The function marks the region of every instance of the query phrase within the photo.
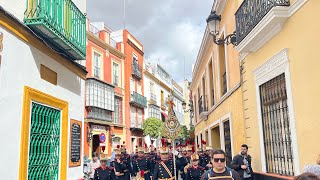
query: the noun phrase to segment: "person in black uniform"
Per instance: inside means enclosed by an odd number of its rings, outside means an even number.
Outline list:
[[[182,179],[185,179],[184,167],[187,165],[188,165],[188,161],[186,156],[187,154],[186,148],[184,147],[182,147],[182,153],[178,155],[177,162],[177,166],[179,170],[179,174],[180,174]]]
[[[126,180],[125,177],[125,172],[127,168],[125,163],[121,161],[121,152],[119,148],[120,147],[118,144],[117,149],[114,150],[115,154],[115,160],[110,163],[111,166],[114,167],[115,177],[116,180]]]
[[[138,158],[134,161],[132,162],[133,166],[133,176],[135,176],[137,180],[142,180],[140,179],[144,178],[144,180],[150,180],[150,171],[151,167],[150,162],[145,156],[144,151],[145,151],[143,147],[140,146],[138,149]]]
[[[153,180],[173,180],[175,179],[174,174],[174,168],[173,161],[169,160],[168,153],[169,155],[169,150],[166,146],[163,138],[161,141],[162,142],[162,146],[160,149],[160,153],[161,161],[156,164],[154,170],[153,176]]]
[[[187,169],[187,171],[186,175],[185,180],[200,180],[205,170],[206,169],[200,166],[199,165],[199,155],[195,154],[194,154],[191,156],[192,166]]]
[[[131,158],[129,154],[127,154],[125,146],[125,142],[123,140],[123,145],[121,145],[121,151],[122,157],[121,155],[121,160],[126,166],[126,170],[124,170],[124,180],[130,180],[130,175],[132,172],[131,162]]]
[[[203,159],[200,163],[200,166],[204,167],[207,171],[208,170],[212,168],[212,164],[210,154],[212,150],[213,149],[209,146],[206,146],[205,149],[205,151]]]
[[[107,159],[106,157],[101,157],[100,160],[100,168],[99,166],[96,170],[95,168],[94,179],[95,180],[113,180],[115,179],[115,175],[114,168],[112,167],[110,167],[106,165]]]

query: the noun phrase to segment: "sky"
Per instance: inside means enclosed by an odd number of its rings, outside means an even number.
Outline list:
[[[174,80],[181,85],[184,79],[191,81],[192,75],[192,64],[195,63],[201,43],[206,25],[206,19],[210,13],[210,11],[214,0],[130,0],[126,0],[126,17],[123,22],[124,0],[87,0],[87,16],[91,22],[103,22],[114,31],[125,28],[139,40],[144,45],[144,58],[145,62],[158,63],[168,71]]]

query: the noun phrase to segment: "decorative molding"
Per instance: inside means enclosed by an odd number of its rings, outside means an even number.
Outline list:
[[[144,52],[140,49],[138,49],[140,48],[136,46],[135,43],[133,43],[129,38],[127,41],[130,46],[134,48],[137,52],[143,56],[144,54]]]
[[[258,51],[261,47],[262,47],[269,41],[278,33],[281,31],[285,24],[288,19],[308,1],[309,0],[297,0],[294,4],[288,7],[282,7],[280,6],[272,8],[270,11],[257,25],[240,43],[237,47],[236,45],[236,50],[240,53],[239,60],[242,61],[249,53]]]
[[[258,120],[260,139],[261,162],[262,168],[262,172],[266,172],[266,160],[264,154],[265,154],[263,134],[262,116],[261,113],[260,94],[259,87],[263,84],[276,77],[284,73],[285,75],[287,94],[288,107],[291,133],[293,155],[294,169],[295,174],[299,174],[300,172],[299,154],[298,149],[297,137],[295,123],[294,108],[292,90],[289,64],[288,49],[286,48],[281,51],[268,60],[263,64],[256,69],[255,69],[253,73],[255,77],[256,100],[257,106]]]

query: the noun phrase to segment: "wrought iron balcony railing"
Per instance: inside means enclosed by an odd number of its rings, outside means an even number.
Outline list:
[[[201,95],[198,101],[199,110],[199,114],[201,114],[203,112],[207,112],[208,111],[207,102],[207,96],[206,95],[202,95],[202,97]]]
[[[133,91],[131,94],[131,98],[130,103],[136,106],[143,108],[147,107],[147,98]]]
[[[132,66],[132,75],[139,79],[142,79],[142,69],[137,63],[133,63]]]
[[[55,49],[66,55],[69,58],[73,60],[79,60],[86,59],[86,17],[71,0],[27,0],[27,6],[26,10],[24,14],[24,23],[28,26],[51,46]]]
[[[112,112],[108,110],[95,107],[86,107],[87,114],[86,118],[102,120],[106,121],[111,122],[113,121],[112,116]]]
[[[290,6],[290,0],[244,0],[243,2],[237,11],[235,15],[236,21],[237,43],[239,44],[254,28],[264,17],[272,8],[279,6]]]

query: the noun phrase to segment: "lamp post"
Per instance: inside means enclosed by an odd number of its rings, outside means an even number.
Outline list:
[[[184,102],[186,101],[182,102],[182,107],[185,113],[190,112],[190,116],[189,114],[190,120],[190,129],[193,125],[192,120],[194,111],[193,110],[193,103],[192,99],[189,99],[189,108],[190,109],[186,110],[186,102]]]
[[[217,11],[212,11],[206,20],[206,21],[208,25],[210,34],[213,36],[213,40],[215,44],[219,45],[230,44],[230,43],[236,46],[237,45],[236,32],[232,32],[234,33],[228,35],[224,38],[218,38],[219,32],[220,27],[221,15],[217,15],[216,12]]]

